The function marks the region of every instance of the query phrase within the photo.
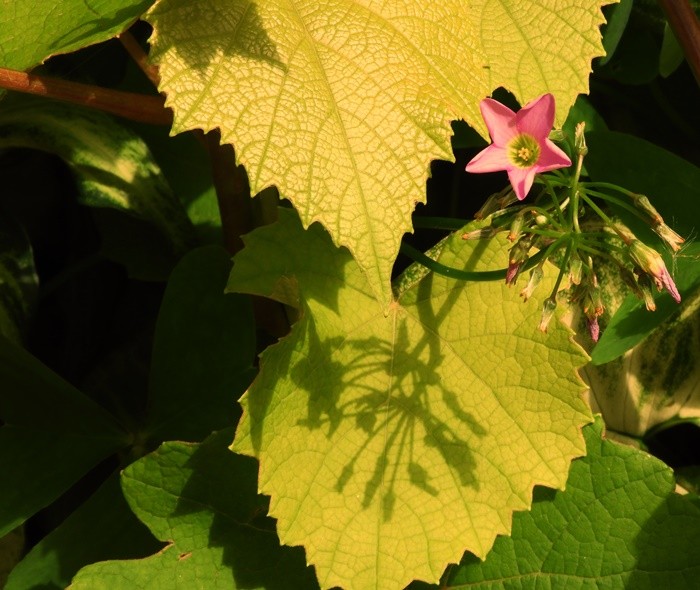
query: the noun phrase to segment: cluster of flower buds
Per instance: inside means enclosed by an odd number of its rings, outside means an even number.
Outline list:
[[[580,309],[585,317],[591,339],[597,341],[600,334],[599,320],[605,311],[599,268],[614,269],[635,294],[644,300],[648,310],[656,309],[651,286],[667,291],[676,302],[680,302],[680,295],[660,253],[640,240],[630,229],[606,211],[624,201],[623,207],[634,212],[676,253],[685,240],[668,226],[648,198],[608,183],[584,182],[580,180],[583,160],[588,151],[583,124],[578,124],[571,146],[575,159],[574,164],[538,129],[534,135],[528,135],[534,123],[526,118],[539,114],[538,125],[551,125],[553,114],[553,99],[544,96],[522,109],[517,115],[489,99],[481,108],[492,137],[498,139],[467,166],[467,170],[478,172],[495,169],[499,162],[506,162],[500,167],[508,171],[512,186],[488,198],[475,217],[490,224],[463,235],[464,239],[490,238],[500,232],[506,232],[510,243],[505,280],[508,285],[514,285],[522,271],[530,270],[529,281],[520,294],[527,302],[543,277],[543,265],[548,259],[560,269],[553,291],[545,301],[539,329],[545,332],[559,301],[564,300]],[[527,143],[536,153],[549,154],[550,162],[533,159],[524,162],[513,146]],[[530,190],[530,174],[534,177],[532,182],[540,189],[527,204],[521,202]],[[555,169],[571,166],[569,175]],[[510,126],[506,130],[499,128],[508,120]]]

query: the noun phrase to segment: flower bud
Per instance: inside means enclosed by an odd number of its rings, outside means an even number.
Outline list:
[[[581,284],[582,274],[582,262],[579,256],[575,253],[570,256],[569,262],[569,278],[572,284],[577,285]]]
[[[522,229],[524,225],[525,217],[525,211],[521,209],[515,216],[512,222],[510,227],[510,231],[507,237],[508,241],[514,242],[519,236]]]
[[[652,282],[649,276],[639,269],[638,268],[637,281],[637,285],[639,290],[639,294],[645,303],[646,311],[656,311],[656,306],[655,301],[651,290]]]
[[[493,227],[489,227],[483,228],[465,233],[461,236],[463,240],[468,240],[485,239],[490,238],[499,233],[502,229]]]
[[[597,315],[591,318],[587,317],[587,325],[591,338],[593,342],[598,342],[600,334],[600,329]]]
[[[526,234],[526,235],[519,239],[509,252],[509,263],[506,275],[506,284],[510,285],[515,283],[521,267],[528,259],[529,251],[532,245],[532,240],[531,236]]]
[[[501,192],[490,195],[478,211],[474,214],[474,218],[478,220],[484,219],[502,207],[499,204],[501,197]]]
[[[670,275],[660,254],[636,238],[630,242],[628,252],[634,263],[652,278],[656,285],[657,289],[661,290],[665,288],[676,302],[680,302],[681,298],[674,282]]]
[[[659,237],[675,251],[679,250],[681,246],[685,241],[681,236],[664,223],[661,223],[656,225],[652,228]]]
[[[542,279],[544,275],[542,267],[543,263],[541,263],[531,270],[529,282],[526,287],[520,292],[520,296],[526,301],[530,298],[535,289]]]
[[[665,222],[662,217],[654,207],[646,196],[641,194],[633,194],[631,198],[637,208],[649,216],[651,220],[654,224],[660,224]]]
[[[543,332],[547,332],[548,327],[557,305],[556,300],[553,295],[544,301],[541,320],[538,329]]]
[[[499,205],[502,210],[513,204],[519,201],[517,196],[512,189],[499,199]]]

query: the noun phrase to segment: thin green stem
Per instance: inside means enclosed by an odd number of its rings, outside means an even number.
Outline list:
[[[575,172],[572,181],[570,191],[572,208],[571,206],[571,223],[575,233],[581,233],[579,225],[579,190],[578,185],[582,167],[583,159],[583,154],[579,154],[577,160]]]
[[[569,239],[567,244],[567,248],[554,286],[550,296],[551,298],[555,298],[560,286],[564,276],[568,261],[570,257],[571,253],[573,247],[574,239]]]
[[[562,206],[555,191],[550,183],[550,179],[545,176],[540,176],[541,179],[547,188],[547,191],[555,205],[559,218],[559,222],[563,224],[565,219]]]
[[[596,197],[604,200],[609,203],[614,204],[628,211],[647,224],[649,218],[633,206],[626,202],[605,193],[589,189],[586,189],[581,192],[587,202],[606,222],[610,222],[609,218],[603,214],[600,213],[600,209],[596,207],[588,196]]]
[[[487,271],[468,271],[447,266],[435,261],[420,251],[406,243],[401,243],[400,252],[423,266],[436,273],[450,278],[467,281],[477,281],[481,282],[505,279],[507,268],[497,270]],[[535,266],[544,256],[544,251],[539,251],[527,260],[523,266],[522,271],[527,270]]]

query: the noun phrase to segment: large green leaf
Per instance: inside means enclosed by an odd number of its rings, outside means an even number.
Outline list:
[[[354,0],[326,0],[321,2],[226,0],[160,0],[145,17],[153,24],[152,56],[160,68],[162,87],[175,114],[174,130],[221,128],[223,141],[235,143],[237,156],[247,168],[253,194],[273,184],[297,207],[305,227],[318,220],[328,228],[335,243],[347,246],[368,275],[373,293],[385,309],[391,298],[389,279],[402,235],[411,229],[411,213],[416,203],[425,201],[425,185],[431,159],[452,159],[450,120],[462,118],[486,136],[477,103],[499,85],[510,89],[522,103],[548,91],[554,94],[559,104],[559,125],[579,92],[586,92],[591,59],[603,53],[598,27],[603,21],[600,7],[606,0],[561,0],[555,4],[521,0],[479,1],[447,0],[437,3],[424,0],[406,0],[377,3]]]
[[[157,246],[157,238],[165,242],[171,256],[181,254],[195,242],[194,230],[182,206],[175,197],[143,140],[109,116],[97,111],[42,99],[16,98],[12,100],[6,99],[0,103],[0,148],[23,147],[36,149],[52,153],[63,159],[74,174],[78,188],[79,202],[90,207],[115,210],[148,222],[152,246]]]
[[[169,543],[162,551],[146,559],[97,563],[80,570],[69,589],[74,590],[237,590],[313,590],[318,588],[311,569],[305,566],[302,550],[280,547],[272,522],[265,517],[266,501],[256,493],[256,465],[251,459],[229,453],[226,447],[232,435],[230,429],[213,435],[202,444],[169,442],[123,471],[122,484],[125,494],[133,510],[158,538]]]
[[[202,440],[213,431],[232,425],[238,417],[235,402],[250,383],[255,373],[253,366],[255,355],[255,330],[251,303],[246,295],[224,293],[231,264],[229,255],[220,247],[210,246],[192,251],[182,259],[171,275],[159,314],[154,343],[149,386],[148,434],[151,440]]]
[[[4,590],[25,590],[35,588],[46,590],[63,590],[80,568],[96,561],[108,559],[124,559],[144,557],[156,551],[160,546],[147,529],[134,515],[125,501],[119,483],[119,475],[115,472],[89,499],[54,530],[33,547],[11,573]]]
[[[127,444],[126,436],[114,419],[104,410],[49,370],[30,354],[0,336],[0,381],[2,388],[0,399],[0,468],[0,537],[55,499],[101,460]]]
[[[126,29],[152,4],[154,0],[62,0],[58,3],[54,0],[2,0],[0,7],[0,67],[21,70],[27,70],[41,63],[52,55],[74,51],[83,47],[106,40]]]
[[[548,335],[537,331],[540,309],[537,303],[522,304],[517,293],[500,282],[466,283],[431,274],[405,288],[386,316],[375,304],[369,281],[347,251],[333,248],[328,234],[317,224],[305,231],[292,211],[281,210],[279,222],[248,235],[246,248],[236,257],[229,288],[268,296],[299,308],[302,315],[289,336],[263,353],[260,375],[242,399],[244,414],[232,449],[260,459],[260,490],[271,497],[271,515],[278,519],[279,538],[288,545],[304,545],[324,589],[338,585],[348,590],[401,588],[413,579],[437,580],[448,562],[458,560],[465,548],[485,556],[497,535],[509,532],[512,512],[529,507],[534,484],[563,487],[571,459],[584,453],[580,427],[591,419],[574,369],[586,360],[562,327],[552,326]],[[471,244],[454,235],[444,244],[439,262],[460,268],[499,268],[503,257],[502,242]]]
[[[700,568],[700,506],[674,493],[674,473],[660,461],[643,452],[601,439],[602,423],[599,419],[596,424],[583,429],[587,444],[587,456],[573,462],[564,493],[536,487],[532,511],[514,515],[512,536],[499,538],[484,562],[472,555],[467,555],[460,566],[454,568],[441,588],[484,590],[547,588],[574,590],[607,588],[614,589],[655,590],[659,588],[691,589],[696,587]]]

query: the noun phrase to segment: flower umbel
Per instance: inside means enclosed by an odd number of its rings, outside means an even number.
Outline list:
[[[487,98],[481,101],[480,109],[493,143],[474,157],[465,167],[468,172],[481,173],[505,170],[518,199],[523,201],[532,186],[536,174],[556,169],[570,166],[571,162],[567,155],[548,138],[553,125],[555,109],[554,97],[550,94],[544,94],[524,107],[516,113],[495,100]]]

